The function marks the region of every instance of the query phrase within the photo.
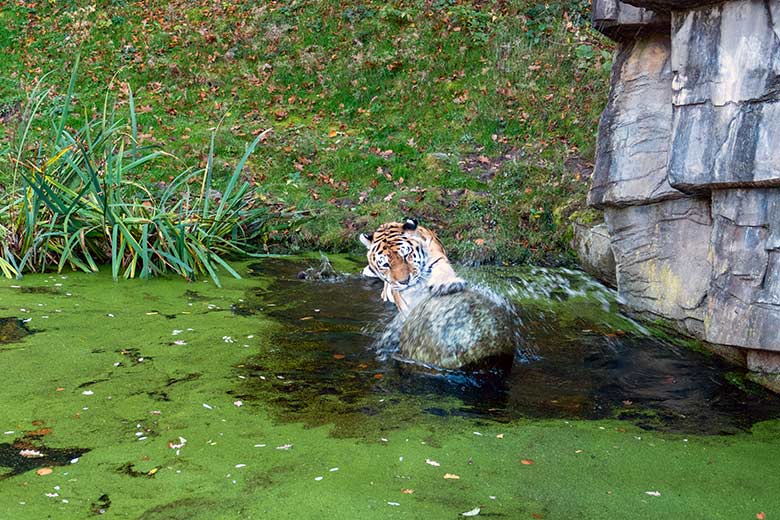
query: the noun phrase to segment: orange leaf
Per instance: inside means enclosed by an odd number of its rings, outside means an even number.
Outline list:
[[[46,467],[37,470],[36,473],[37,475],[42,476],[48,475],[52,473],[53,472],[52,468]]]
[[[410,489],[403,489],[401,490],[403,494],[413,494],[414,492],[414,490]]]
[[[375,373],[373,377],[376,379],[382,379],[384,377],[383,374],[381,374],[377,373],[376,375]]]
[[[530,459],[523,459],[519,462],[524,465],[530,465],[534,464],[534,461]]]
[[[333,357],[334,359],[339,360],[346,358],[344,354],[334,354]]]
[[[756,514],[756,516],[757,520],[765,520],[766,516],[764,512],[760,512]]]
[[[43,436],[50,434],[53,430],[51,428],[40,428],[40,429],[24,432],[28,436],[36,437]]]

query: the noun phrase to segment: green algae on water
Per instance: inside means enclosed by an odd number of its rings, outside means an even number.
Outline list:
[[[393,312],[378,301],[379,287],[352,276],[339,283],[299,281],[296,274],[316,259],[263,261],[241,280],[224,279],[224,288],[172,279],[112,283],[109,273],[30,276],[15,284],[58,288],[55,292],[23,292],[0,280],[0,318],[24,317],[32,333],[0,348],[6,376],[0,391],[0,445],[13,447],[0,461],[0,473],[15,472],[9,461],[22,457],[13,446],[29,432],[45,434],[29,442],[38,448],[90,450],[48,463],[53,473],[39,477],[31,467],[0,481],[0,511],[10,519],[83,518],[101,514],[126,518],[455,518],[479,506],[481,516],[512,518],[751,518],[763,511],[769,519],[780,512],[775,490],[780,486],[780,423],[776,420],[733,422],[734,412],[706,400],[742,398],[740,412],[747,417],[755,401],[771,410],[771,395],[744,396],[734,385],[705,387],[709,393],[693,392],[692,366],[717,382],[719,368],[631,333],[618,335],[600,319],[573,321],[548,312],[534,334],[541,339],[539,360],[520,360],[507,380],[474,382],[466,374],[424,374],[377,360],[371,349],[373,334]],[[655,398],[679,406],[694,405],[729,425],[729,435],[698,435],[695,424],[664,416]],[[637,416],[629,420],[599,419],[616,411]],[[357,272],[360,266],[344,261],[338,271]],[[669,433],[670,423],[685,431]],[[572,331],[573,323],[591,332]]]

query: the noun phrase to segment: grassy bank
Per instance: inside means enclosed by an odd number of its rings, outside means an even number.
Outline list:
[[[355,250],[354,234],[387,220],[410,214],[440,231],[454,256],[462,260],[565,262],[568,219],[583,207],[598,115],[606,97],[611,46],[588,28],[588,2],[570,1],[546,5],[525,1],[484,3],[438,0],[426,2],[291,2],[106,2],[98,7],[79,1],[66,4],[5,2],[0,17],[0,118],[3,122],[0,149],[13,147],[25,103],[37,80],[49,70],[54,87],[42,106],[42,113],[60,107],[68,86],[68,75],[78,54],[82,62],[73,100],[74,113],[99,113],[107,90],[120,108],[135,101],[137,146],[158,146],[192,167],[206,167],[212,130],[217,127],[213,168],[215,182],[229,177],[255,135],[272,128],[241,170],[253,203],[274,212],[297,209],[312,217],[283,229],[271,229],[261,239],[268,251],[311,249]],[[169,183],[181,170],[181,162],[162,161],[133,173],[143,183]],[[4,161],[0,181],[7,193],[11,186],[9,161]]]

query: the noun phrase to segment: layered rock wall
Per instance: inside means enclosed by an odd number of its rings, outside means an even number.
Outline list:
[[[600,120],[596,162],[588,203],[604,210],[611,248],[615,259],[618,290],[629,309],[670,320],[681,330],[720,346],[739,348],[743,358],[752,369],[780,373],[780,0],[687,1],[661,0],[593,0],[593,26],[619,42],[611,76],[609,101]]]

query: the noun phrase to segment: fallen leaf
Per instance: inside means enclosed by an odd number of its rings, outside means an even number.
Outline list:
[[[485,244],[485,240],[481,238],[478,238],[474,240],[474,243],[478,246],[482,246]]]
[[[501,439],[505,438],[503,433],[500,434],[498,434],[497,433],[496,438]]]
[[[519,462],[524,465],[530,465],[534,464],[534,461],[530,459],[523,459]]]
[[[756,514],[756,519],[759,520],[765,520],[766,516],[764,512],[760,512]]]
[[[383,379],[383,374],[374,374],[374,379]]]
[[[26,436],[38,437],[47,435],[51,433],[53,429],[49,428],[40,428],[40,429],[28,431],[26,432]]]
[[[434,460],[428,459],[426,459],[426,463],[433,466],[438,467],[440,466],[440,463]]]
[[[37,475],[42,476],[48,475],[52,473],[54,473],[53,472],[52,468],[46,467],[37,470],[36,473]]]
[[[646,491],[645,494],[652,496],[658,497],[662,495],[661,494],[659,491]]]
[[[403,489],[400,491],[404,494],[413,494],[414,492],[414,490],[410,489]]]
[[[339,360],[344,359],[346,356],[343,354],[334,354],[333,357],[334,359]]]
[[[460,479],[459,475],[448,473],[446,473],[443,478],[446,479],[451,479],[456,480]]]
[[[469,511],[462,513],[461,516],[468,517],[478,516],[481,510],[480,506],[475,508]]]

